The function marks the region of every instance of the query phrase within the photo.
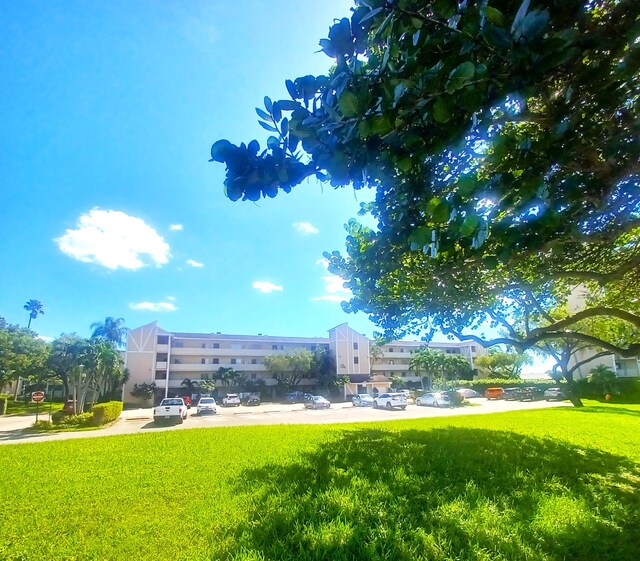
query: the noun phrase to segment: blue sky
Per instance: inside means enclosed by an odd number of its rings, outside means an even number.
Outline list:
[[[357,212],[359,201],[351,189],[334,190],[310,181],[289,195],[253,203],[231,203],[223,194],[224,166],[208,163],[210,144],[223,136],[234,142],[267,138],[253,111],[267,94],[274,98],[287,98],[283,80],[305,74],[326,72],[332,61],[318,51],[318,40],[326,35],[333,18],[349,14],[350,1],[239,0],[210,2],[6,2],[0,15],[0,31],[5,47],[0,54],[0,149],[0,237],[2,244],[0,314],[11,322],[26,324],[28,317],[22,306],[30,298],[42,300],[46,312],[32,325],[41,335],[52,336],[71,331],[88,336],[90,324],[107,316],[124,317],[131,328],[157,319],[166,329],[323,336],[328,328],[345,321],[371,336],[373,327],[364,316],[344,315],[337,300],[345,293],[319,262],[323,251],[344,248],[344,223]]]
[[[344,226],[370,194],[308,182],[270,201],[231,203],[223,194],[224,166],[208,162],[211,142],[224,137],[236,143],[257,138],[264,144],[267,134],[259,127],[254,109],[267,94],[274,99],[287,98],[284,80],[306,74],[324,74],[333,62],[317,50],[334,18],[350,14],[351,0],[280,0],[268,3],[257,0],[166,2],[146,0],[98,2],[82,1],[26,1],[5,3],[0,14],[0,31],[4,47],[0,54],[0,238],[2,242],[0,312],[9,322],[26,324],[29,318],[22,307],[29,298],[42,301],[46,311],[32,326],[46,338],[72,332],[89,336],[90,324],[107,316],[124,317],[129,328],[156,320],[168,330],[304,336],[323,336],[329,328],[345,321],[370,337],[375,329],[365,316],[342,313],[339,302],[346,295],[341,282],[323,269],[321,252],[344,249]]]

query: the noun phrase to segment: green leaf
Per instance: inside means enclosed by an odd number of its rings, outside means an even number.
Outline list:
[[[264,121],[258,121],[259,124],[266,130],[272,132],[278,132],[278,129],[277,129],[271,125],[268,124],[263,122]]]
[[[393,130],[393,126],[390,119],[389,115],[377,115],[370,119],[369,127],[370,133],[377,134],[381,136]]]
[[[503,13],[499,10],[495,8],[488,6],[484,6],[480,8],[480,13],[486,18],[488,22],[500,26],[504,26],[505,22],[505,18]]]
[[[265,107],[269,113],[271,113],[273,104],[271,100],[267,95],[266,97],[265,95],[264,100]]]
[[[236,147],[225,139],[221,139],[214,143],[211,148],[211,161],[216,161],[222,163],[226,161],[228,154]]]
[[[358,97],[352,92],[348,90],[344,90],[341,95],[338,101],[338,105],[342,113],[345,117],[349,118],[357,116],[358,112]]]
[[[466,237],[470,236],[474,233],[480,222],[478,215],[467,215],[464,220],[460,228],[460,232],[461,236]]]
[[[433,116],[435,120],[440,123],[445,123],[450,120],[452,114],[450,108],[441,95],[436,101],[433,107]]]
[[[457,182],[457,191],[459,195],[463,197],[467,197],[472,194],[475,189],[476,185],[476,177],[473,175],[464,175],[459,178]]]
[[[501,49],[507,49],[511,44],[511,37],[504,28],[493,25],[486,25],[482,32],[482,35],[484,39],[490,46]]]
[[[446,90],[448,93],[452,93],[464,87],[475,75],[475,65],[469,61],[461,64],[450,73],[446,86]]]
[[[290,80],[288,78],[285,82],[285,84],[286,88],[289,94],[292,98],[294,100],[298,98],[298,93],[294,83]]]
[[[263,119],[268,121],[272,121],[272,117],[262,109],[256,107],[255,110],[259,117]]]
[[[548,10],[536,10],[529,13],[523,20],[521,32],[523,37],[529,42],[530,42],[543,35],[549,23],[549,14]]]
[[[449,203],[444,199],[433,197],[427,204],[427,214],[429,214],[434,222],[439,223],[444,223],[448,221],[451,213],[451,208]]]

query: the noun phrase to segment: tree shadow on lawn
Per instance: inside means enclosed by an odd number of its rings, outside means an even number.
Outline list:
[[[628,408],[622,407],[618,407],[610,405],[590,405],[583,407],[570,409],[574,411],[581,413],[606,413],[623,415],[627,415],[635,417],[640,417],[640,410],[633,410]]]
[[[281,463],[239,473],[237,491],[247,503],[246,519],[234,528],[232,538],[218,542],[220,557],[239,559],[305,559],[328,560],[378,559],[382,560],[451,559],[640,560],[640,467],[627,459],[599,451],[505,432],[458,428],[440,430],[391,432],[370,429],[345,432],[312,453],[303,454],[286,466]]]

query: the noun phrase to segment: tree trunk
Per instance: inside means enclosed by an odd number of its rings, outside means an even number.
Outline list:
[[[584,405],[581,400],[578,394],[573,377],[573,372],[564,371],[563,375],[567,383],[568,392],[568,396],[572,404],[576,407],[583,407]]]

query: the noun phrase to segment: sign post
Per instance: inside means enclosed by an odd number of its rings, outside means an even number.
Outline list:
[[[38,422],[39,406],[40,403],[44,401],[45,397],[45,393],[41,391],[36,391],[31,393],[31,401],[36,403],[36,422]]]

